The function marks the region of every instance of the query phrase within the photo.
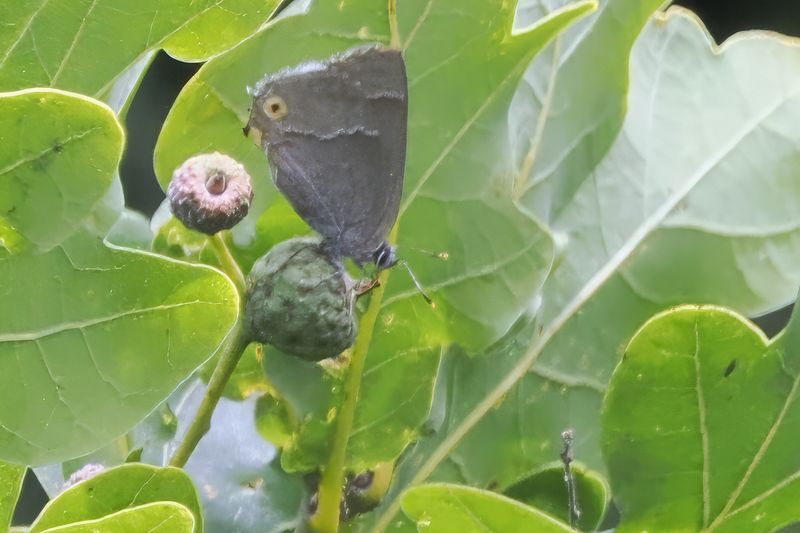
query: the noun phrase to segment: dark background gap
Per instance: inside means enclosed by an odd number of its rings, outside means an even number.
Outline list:
[[[155,145],[162,123],[182,87],[195,73],[200,65],[180,63],[159,51],[132,103],[127,117],[128,143],[120,170],[127,206],[150,216],[165,197],[154,175],[152,162]],[[800,36],[800,2],[793,0],[681,0],[674,3],[693,10],[699,15],[717,42],[721,42],[735,32],[752,29],[772,30],[789,35]],[[47,496],[30,470],[24,484],[22,494],[14,516],[14,524],[30,524],[47,501]],[[770,337],[786,326],[791,306],[755,320]]]

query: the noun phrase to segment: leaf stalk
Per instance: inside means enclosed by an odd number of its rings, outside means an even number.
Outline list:
[[[231,376],[243,353],[250,342],[249,338],[240,316],[223,345],[220,358],[209,381],[205,395],[192,422],[187,431],[183,440],[175,452],[170,462],[171,466],[183,468],[202,438],[209,430],[213,413]]]
[[[232,281],[236,287],[243,300],[247,290],[245,277],[239,265],[231,253],[222,235],[222,232],[218,232],[210,238],[210,242],[220,262],[220,268]]]
[[[380,311],[389,270],[384,270],[380,273],[378,286],[372,291],[368,308],[359,322],[359,334],[353,349],[344,386],[344,399],[338,417],[329,460],[323,471],[319,487],[319,504],[317,512],[311,520],[312,529],[320,533],[336,533],[339,525],[340,505],[345,477],[345,465],[347,444],[352,430],[354,419],[366,357],[371,343],[374,328]]]

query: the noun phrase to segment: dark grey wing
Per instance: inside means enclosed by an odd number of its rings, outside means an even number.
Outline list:
[[[317,231],[331,241],[338,253],[365,263],[380,245],[396,220],[401,199],[405,163],[407,118],[407,87],[404,64],[399,51],[378,48],[359,49],[334,59],[323,69],[297,74],[292,79],[275,81],[272,94],[281,93],[288,103],[289,113],[266,143],[275,182],[301,216]]]

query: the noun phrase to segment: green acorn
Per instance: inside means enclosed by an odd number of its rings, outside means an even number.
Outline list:
[[[242,165],[227,155],[216,152],[192,157],[175,170],[167,192],[173,214],[188,228],[210,235],[225,229],[230,229],[247,215],[253,196],[250,176]]]
[[[357,325],[354,309],[354,283],[340,265],[331,259],[322,248],[318,239],[308,238],[294,238],[277,245],[255,263],[248,277],[248,294],[244,318],[252,339],[259,342],[270,344],[284,352],[311,361],[316,361],[336,356],[351,346],[355,341]]]

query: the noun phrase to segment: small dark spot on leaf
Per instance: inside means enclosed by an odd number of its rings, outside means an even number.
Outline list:
[[[258,478],[254,480],[251,480],[245,483],[245,486],[255,491],[259,489],[263,484],[264,480],[262,478]]]
[[[487,489],[491,491],[495,490],[499,486],[499,482],[497,480],[493,480],[488,484]]]
[[[724,377],[727,378],[730,376],[735,369],[737,364],[737,360],[733,359],[726,368],[724,372]]]
[[[53,152],[54,150],[57,154],[58,153],[62,152],[63,148],[63,147],[62,143],[58,142],[53,145]]]

